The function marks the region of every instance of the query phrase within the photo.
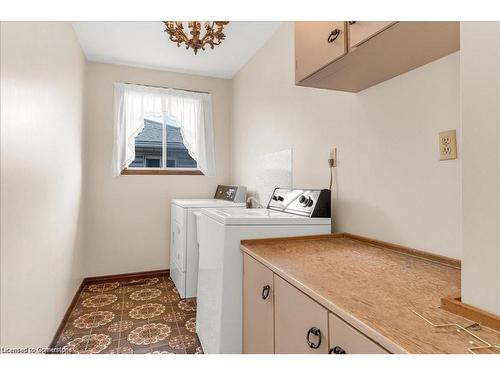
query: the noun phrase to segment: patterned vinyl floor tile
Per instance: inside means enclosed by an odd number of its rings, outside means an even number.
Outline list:
[[[167,275],[134,280],[93,283],[84,286],[66,324],[57,341],[56,347],[61,347],[69,354],[178,354],[204,354],[195,330],[196,324],[196,299],[181,299],[173,282]]]

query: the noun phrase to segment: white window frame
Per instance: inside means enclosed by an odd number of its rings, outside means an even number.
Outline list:
[[[148,157],[144,156],[144,167],[128,167],[123,174],[135,174],[132,172],[137,171],[142,173],[139,174],[146,174],[147,171],[163,171],[172,172],[179,171],[179,174],[188,174],[185,172],[195,172],[192,174],[202,174],[198,167],[189,168],[183,167],[184,168],[174,167],[167,167],[167,134],[168,116],[164,115],[162,118],[162,157]],[[158,168],[152,167],[147,167],[147,158],[152,159],[159,158],[162,166]],[[171,174],[176,174],[174,173],[168,173]],[[194,161],[198,164],[196,160]]]

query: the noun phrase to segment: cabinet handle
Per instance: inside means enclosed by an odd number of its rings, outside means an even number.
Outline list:
[[[265,285],[262,290],[262,299],[264,300],[268,298],[269,296],[270,291],[270,287],[269,285]]]
[[[334,348],[330,349],[329,354],[346,354],[346,351],[342,348],[339,346],[335,346]]]
[[[337,28],[332,31],[328,37],[327,40],[328,43],[333,43],[340,35],[341,34],[341,30]]]
[[[348,21],[349,25],[352,25],[356,24],[356,21],[349,21],[349,23]]]
[[[310,348],[315,349],[319,348],[321,344],[321,333],[320,329],[316,327],[313,327],[308,330],[306,338],[307,339],[307,343]],[[312,342],[310,338],[310,336],[311,334],[317,337],[317,343]]]

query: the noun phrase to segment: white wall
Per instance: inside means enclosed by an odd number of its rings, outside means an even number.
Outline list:
[[[463,253],[462,276],[462,301],[496,314],[500,316],[500,22],[462,22],[461,27],[461,84],[463,151],[462,173],[463,183]]]
[[[87,67],[86,114],[86,161],[87,173],[86,177],[88,198],[86,202],[86,276],[116,274],[169,268],[170,220],[170,199],[175,198],[201,198],[212,197],[218,184],[229,183],[229,123],[231,99],[230,92],[230,84],[228,80],[107,64],[89,63]],[[211,92],[213,103],[216,161],[217,175],[212,178],[201,176],[133,176],[129,175],[113,178],[111,174],[112,141],[113,131],[113,82],[126,82]]]
[[[271,39],[238,74],[233,81],[233,112],[231,134],[231,179],[233,183],[244,184],[253,190],[256,181],[254,160],[262,154],[292,147],[294,154],[294,186],[324,188],[328,186],[329,174],[327,163],[330,148],[338,147],[338,156],[333,197],[333,230],[347,231],[460,259],[460,169],[459,160],[439,162],[438,131],[459,128],[459,52],[356,94],[298,87],[294,86],[294,69],[293,26],[289,22],[280,27]]]
[[[66,23],[50,22],[1,23],[1,346],[48,346],[69,304],[82,280],[82,117],[85,62],[72,27]]]

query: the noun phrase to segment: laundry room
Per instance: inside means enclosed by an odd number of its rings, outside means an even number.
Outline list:
[[[178,354],[212,358],[260,362],[268,354],[360,354],[381,354],[390,368],[392,354],[451,354],[445,358],[466,358],[457,354],[495,354],[500,359],[500,114],[500,21],[500,13],[492,11],[472,23],[464,9],[446,17],[436,9],[411,17],[404,13],[372,14],[327,11],[301,17],[298,8],[282,18],[279,4],[269,18],[240,14],[186,13],[186,6],[178,5],[185,13],[158,13],[133,20],[126,16],[106,18],[97,10],[77,18],[72,12],[37,18],[20,10],[1,20],[1,349],[3,354],[84,354],[80,356],[37,356],[55,358],[138,358],[137,354]],[[226,21],[187,21],[198,16]],[[312,356],[289,356],[309,364]]]

